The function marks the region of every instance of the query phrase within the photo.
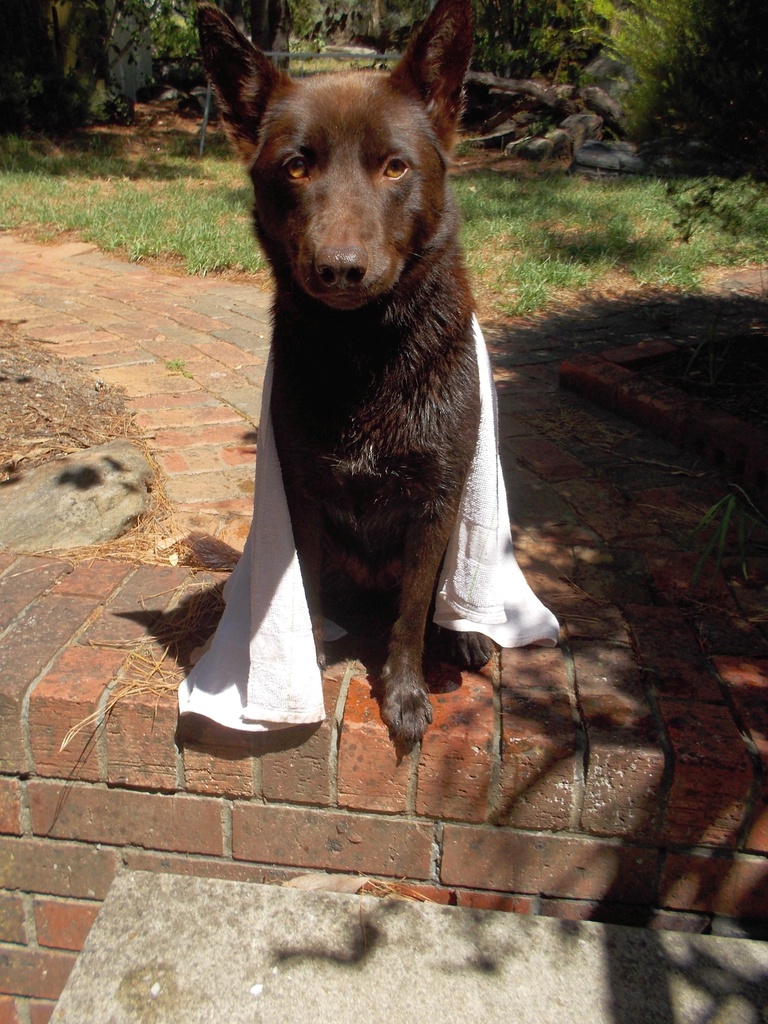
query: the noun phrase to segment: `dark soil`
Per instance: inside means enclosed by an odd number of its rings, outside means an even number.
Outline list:
[[[768,429],[768,332],[763,328],[752,333],[705,341],[698,346],[685,349],[676,354],[645,367],[641,372],[666,385],[679,389],[708,408],[727,413],[741,420],[763,429]]]

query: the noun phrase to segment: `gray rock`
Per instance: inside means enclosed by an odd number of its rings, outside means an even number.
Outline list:
[[[511,118],[500,123],[491,130],[477,137],[473,140],[473,144],[481,146],[487,149],[495,149],[504,148],[506,145],[515,140],[524,129]]]
[[[601,52],[584,70],[585,76],[616,100],[621,100],[637,80],[637,76],[629,65]]]
[[[573,151],[578,150],[587,140],[601,140],[603,132],[604,121],[599,115],[582,113],[568,116],[560,123],[559,128],[569,133],[573,140]]]
[[[0,485],[0,546],[19,551],[39,552],[104,543],[121,535],[146,508],[153,472],[145,456],[126,440],[116,440],[40,466],[29,472]]]
[[[546,138],[538,138],[529,137],[513,142],[506,146],[504,152],[508,156],[512,156],[534,161],[538,161],[551,158],[553,154],[553,146],[551,141]]]
[[[572,154],[572,139],[569,133],[562,129],[556,129],[549,131],[546,137],[552,145],[552,158],[570,157]]]
[[[622,173],[639,174],[647,171],[647,164],[636,155],[636,150],[631,144],[622,142],[601,142],[592,140],[584,143],[575,154],[574,161],[574,169],[617,174]]]
[[[473,143],[487,148],[498,148],[503,149],[512,142],[528,135],[527,126],[538,120],[537,114],[523,110],[510,116],[508,112],[495,115],[486,121],[480,134],[474,138]]]
[[[589,110],[600,116],[614,129],[621,129],[624,121],[624,115],[622,105],[602,89],[597,86],[584,86],[578,90],[578,95]]]

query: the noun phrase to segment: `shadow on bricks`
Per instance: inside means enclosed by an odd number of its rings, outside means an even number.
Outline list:
[[[706,540],[693,529],[734,480],[749,488],[756,503],[765,502],[765,473],[743,474],[744,459],[703,460],[710,453],[696,443],[685,452],[687,422],[665,435],[663,417],[642,420],[640,430],[617,414],[626,411],[616,396],[615,369],[604,350],[691,348],[713,334],[766,336],[768,312],[764,283],[756,271],[699,296],[654,295],[590,301],[487,335],[499,381],[501,453],[508,481],[519,561],[564,624],[567,678],[558,691],[555,672],[526,679],[522,652],[505,652],[514,668],[502,676],[500,801],[493,810],[500,825],[547,820],[548,826],[619,839],[623,847],[597,853],[589,867],[550,856],[547,836],[539,841],[538,856],[558,867],[545,882],[547,890],[569,892],[571,902],[550,904],[551,912],[683,927],[686,912],[701,913],[687,922],[704,928],[704,915],[739,917],[754,923],[768,911],[768,871],[765,836],[768,813],[768,714],[768,644],[764,615],[768,568],[764,557],[766,530],[754,529],[744,564],[734,530],[718,571],[712,558],[695,585],[695,570]],[[606,371],[573,379],[570,392],[558,391],[555,370],[562,360]],[[519,854],[512,843],[487,846],[486,854],[511,861]],[[589,874],[603,872],[599,907],[588,896]],[[544,819],[540,791],[549,781],[565,806],[550,797]],[[630,916],[615,917],[615,907],[637,904]],[[585,901],[580,911],[572,901],[578,888]]]
[[[152,639],[166,652],[166,656],[187,674],[194,663],[193,652],[205,644],[215,631],[222,613],[224,605],[222,593],[225,581],[212,579],[207,583],[204,577],[198,580],[198,585],[191,593],[185,594],[169,608],[158,610],[140,608],[118,612],[117,616],[141,626],[147,637]]]

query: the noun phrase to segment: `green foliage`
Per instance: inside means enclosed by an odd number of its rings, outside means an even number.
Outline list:
[[[194,0],[116,0],[108,5],[102,0],[57,0],[49,7],[26,0],[0,0],[0,133],[29,130],[58,133],[69,131],[94,118],[124,123],[131,118],[130,106],[105,83],[109,81],[110,71],[120,60],[131,60],[132,51],[145,32],[151,27],[155,56],[186,57],[198,54],[199,46],[194,23]]]
[[[58,133],[70,131],[83,123],[87,115],[87,98],[81,83],[71,74],[66,75],[29,73],[19,60],[0,64],[0,135],[27,130]]]
[[[559,81],[577,81],[583,67],[596,53],[605,41],[614,11],[612,0],[473,0],[475,12],[475,67],[513,76],[547,75]],[[294,37],[322,46],[328,41],[340,38],[368,37],[380,47],[403,48],[414,27],[426,19],[430,6],[428,0],[290,0]]]
[[[303,43],[314,42],[320,46],[324,43],[325,35],[323,24],[323,9],[318,0],[294,0],[290,5],[293,22],[293,35]]]
[[[758,546],[764,547],[764,537],[768,521],[764,515],[752,502],[744,491],[736,485],[731,485],[734,491],[722,497],[709,508],[692,532],[692,536],[702,533],[709,533],[694,570],[692,584],[697,585],[708,563],[713,562],[712,586],[721,569],[729,544],[735,542],[735,548],[744,580],[749,578],[749,566],[750,541],[758,534]],[[759,545],[759,538],[762,534],[763,544]]]
[[[660,131],[696,138],[735,154],[758,154],[762,169],[768,169],[768,123],[764,114],[768,106],[768,77],[764,60],[768,45],[768,23],[763,0],[629,0],[628,4],[617,9],[615,46],[621,58],[632,66],[638,81],[627,101],[633,135],[641,139],[656,135]]]
[[[294,37],[305,44],[311,43],[321,48],[328,42],[344,39],[366,39],[380,48],[402,48],[415,25],[422,21],[428,15],[430,0],[367,0],[361,3],[357,0],[290,0]]]
[[[193,376],[186,368],[186,363],[184,359],[180,358],[167,360],[164,367],[170,372],[189,378]]]
[[[151,24],[153,59],[173,59],[197,57],[199,53],[199,40],[195,22],[195,5],[192,0],[163,0],[153,17]]]
[[[694,372],[699,373],[711,388],[717,383],[722,374],[732,342],[730,338],[719,340],[717,333],[719,317],[719,309],[716,314],[706,334],[694,347],[683,371],[683,377],[687,377]]]
[[[674,180],[667,183],[666,190],[669,201],[676,213],[673,224],[687,243],[695,231],[711,225],[734,236],[746,231],[763,231],[768,237],[768,184],[756,181],[748,176],[735,180],[712,176],[691,180]]]
[[[475,0],[476,30],[475,63],[483,69],[511,77],[529,77],[535,74],[547,75],[557,81],[577,81],[584,65],[595,55],[606,40],[610,21],[614,13],[613,4],[608,0],[494,0]]]

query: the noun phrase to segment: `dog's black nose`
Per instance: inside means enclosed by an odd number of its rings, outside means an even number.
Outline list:
[[[331,247],[323,247],[318,250],[315,257],[315,269],[320,279],[327,288],[343,288],[360,284],[365,276],[368,266],[368,255],[365,249],[357,245],[343,248]]]

